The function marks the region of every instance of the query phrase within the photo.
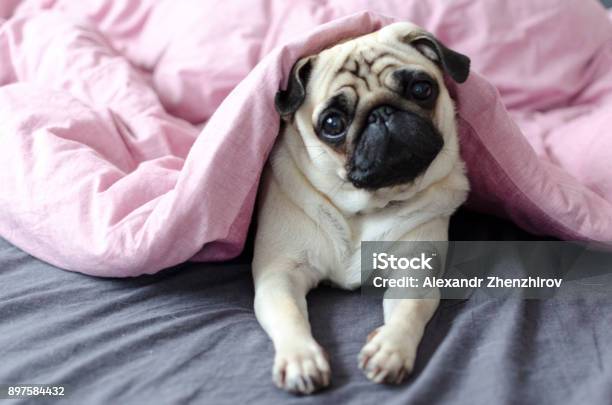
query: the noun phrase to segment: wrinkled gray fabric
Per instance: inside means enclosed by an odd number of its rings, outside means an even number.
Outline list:
[[[368,333],[383,321],[380,301],[332,288],[319,288],[308,296],[314,334],[331,355],[333,387],[313,397],[295,397],[277,390],[271,382],[272,346],[256,321],[252,309],[253,291],[247,255],[231,264],[188,264],[159,274],[132,279],[99,279],[56,269],[33,258],[0,239],[0,383],[51,383],[67,385],[69,395],[60,403],[91,404],[159,404],[182,403],[222,404],[253,403],[269,404],[302,403],[424,404],[431,403],[476,404],[512,403],[521,404],[610,404],[612,393],[612,299],[587,299],[576,301],[508,301],[472,298],[466,301],[444,301],[428,327],[419,353],[414,376],[399,388],[370,384],[357,367],[357,355]],[[463,212],[454,218],[450,232],[455,239],[525,239],[529,237],[503,221]]]

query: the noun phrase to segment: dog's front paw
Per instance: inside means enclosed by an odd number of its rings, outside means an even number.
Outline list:
[[[322,348],[312,339],[303,340],[297,339],[279,346],[276,351],[273,369],[273,380],[277,387],[296,394],[310,394],[319,389],[328,386],[330,381],[330,369],[326,354]]]
[[[397,384],[401,383],[405,376],[411,372],[415,361],[418,342],[415,343],[409,334],[398,331],[388,326],[382,326],[371,333],[368,337],[368,341],[359,354],[359,366],[364,372],[368,379],[376,383],[382,383]]]

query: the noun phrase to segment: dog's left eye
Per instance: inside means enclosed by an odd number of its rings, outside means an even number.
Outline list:
[[[429,82],[425,81],[417,81],[411,85],[411,94],[415,99],[420,100],[424,100],[428,99],[431,95],[433,90],[432,86]]]
[[[329,112],[322,117],[321,124],[321,135],[326,138],[330,140],[336,141],[343,137],[347,127],[346,120],[343,115],[337,112]]]

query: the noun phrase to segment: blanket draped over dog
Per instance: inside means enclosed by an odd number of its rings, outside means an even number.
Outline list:
[[[241,252],[253,211],[260,173],[278,132],[279,118],[272,103],[276,90],[285,83],[290,67],[301,56],[316,52],[340,40],[371,32],[395,20],[409,20],[432,32],[449,47],[471,56],[473,71],[467,83],[449,86],[457,106],[461,145],[472,188],[469,203],[474,209],[505,216],[531,232],[573,240],[612,242],[612,24],[605,10],[594,0],[501,0],[448,2],[441,0],[239,0],[219,1],[175,0],[3,0],[0,4],[0,236],[26,251],[59,267],[100,276],[130,276],[153,273],[186,260],[224,260]]]

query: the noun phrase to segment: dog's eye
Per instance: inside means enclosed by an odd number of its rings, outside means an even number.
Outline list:
[[[322,117],[321,126],[321,135],[328,139],[332,140],[336,140],[342,137],[345,133],[347,124],[345,119],[343,115],[337,112],[329,112]]]
[[[431,96],[433,91],[431,83],[424,81],[416,81],[411,86],[411,94],[415,99],[420,100],[426,100]]]

